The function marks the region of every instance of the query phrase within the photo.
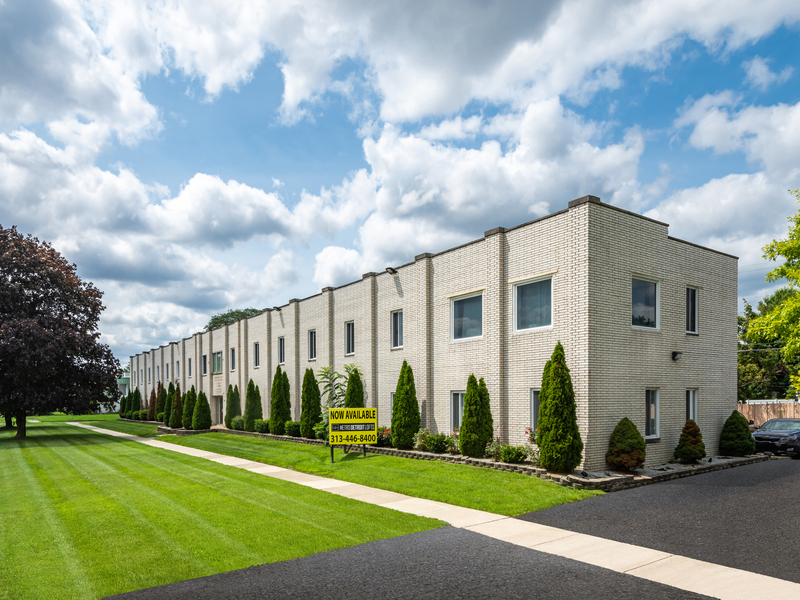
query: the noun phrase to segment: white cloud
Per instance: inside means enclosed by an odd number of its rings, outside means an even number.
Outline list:
[[[423,139],[430,140],[458,140],[474,138],[480,131],[482,121],[481,117],[476,115],[463,120],[460,115],[453,119],[447,119],[435,124],[430,125],[421,129],[418,135]]]
[[[769,66],[770,59],[764,59],[759,56],[755,56],[752,60],[743,62],[742,66],[746,71],[745,83],[764,92],[775,83],[779,84],[784,83],[790,79],[793,72],[793,68],[788,66],[779,73],[772,72]]]
[[[363,259],[357,250],[334,246],[328,246],[315,256],[315,267],[313,280],[320,289],[330,286],[337,286],[358,279],[363,273]]]

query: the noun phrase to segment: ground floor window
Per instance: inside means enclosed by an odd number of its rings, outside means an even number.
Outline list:
[[[697,422],[697,399],[698,393],[696,389],[692,390],[686,390],[686,420],[692,420]]]
[[[659,411],[658,394],[658,389],[646,389],[646,409],[645,432],[645,437],[654,438],[658,437],[659,433],[658,426],[658,415]]]
[[[395,397],[395,392],[393,392],[391,393],[390,404],[390,411],[392,415],[393,413],[393,408]]]
[[[460,428],[461,422],[463,416],[465,391],[453,391],[451,394],[451,425],[453,430]]]
[[[531,414],[530,422],[532,431],[536,431],[538,428],[538,421],[540,402],[540,389],[531,389],[530,392]]]

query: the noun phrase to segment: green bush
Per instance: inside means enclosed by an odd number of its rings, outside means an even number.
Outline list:
[[[170,384],[169,391],[164,391],[162,386],[162,392],[165,396],[164,407],[165,424],[170,427],[171,421],[171,413],[173,408],[174,396],[174,385]]]
[[[183,415],[183,400],[179,385],[175,389],[173,396],[173,406],[170,415],[170,421],[169,426],[174,429],[179,429],[182,427]]]
[[[274,376],[271,397],[270,424],[270,432],[277,435],[284,435],[286,421],[291,420],[291,411],[290,386],[287,374],[281,370],[279,365]]]
[[[392,446],[399,449],[409,449],[413,447],[415,434],[420,430],[421,418],[416,394],[413,370],[404,360],[398,380],[393,407],[391,424]]]
[[[255,420],[263,420],[260,392],[251,378],[247,387],[244,414],[244,430],[251,432],[256,431],[255,426]]]
[[[141,420],[141,411],[137,410],[136,410],[132,412],[132,418],[135,420]]]
[[[151,389],[151,393],[147,409],[147,420],[152,422],[155,418],[156,398],[154,393]],[[141,396],[137,388],[134,395],[141,399]]]
[[[419,451],[428,451],[427,440],[431,434],[428,430],[423,428],[416,433],[413,438],[413,449]]]
[[[166,412],[166,393],[165,391],[159,382],[156,390],[151,390],[151,395],[155,393],[156,399],[156,414]]]
[[[244,417],[241,415],[237,415],[231,419],[231,425],[232,425],[231,429],[239,431],[244,431]]]
[[[460,450],[462,455],[478,458],[484,458],[486,446],[492,439],[493,435],[492,417],[489,408],[488,391],[485,387],[485,383],[481,387],[473,374],[468,378],[466,393],[464,399],[464,412],[459,433]]]
[[[749,429],[749,424],[747,420],[738,410],[734,410],[724,424],[721,432],[720,439],[719,451],[721,455],[738,457],[750,455],[755,453],[755,441]]]
[[[493,460],[494,461],[500,461],[500,453],[504,445],[500,443],[499,439],[495,439],[486,444],[485,457]]]
[[[292,421],[290,420],[285,422],[285,435],[293,437],[300,437],[301,427],[300,421]]]
[[[326,440],[327,430],[326,424],[322,421],[313,426],[313,430],[317,439]]]
[[[119,410],[118,412],[120,416],[124,416],[125,412],[126,412],[127,406],[130,402],[132,394],[127,394],[129,395],[123,396],[120,400]]]
[[[238,385],[234,386],[229,385],[226,397],[226,402],[224,422],[227,428],[232,429],[232,420],[234,417],[242,415],[240,393],[239,395]]]
[[[448,436],[446,441],[447,453],[453,455],[459,455],[460,451],[459,437],[458,430],[454,430],[453,433]]]
[[[646,457],[646,444],[635,424],[625,416],[617,425],[611,434],[608,450],[605,457],[606,462],[614,469],[631,470],[641,468],[644,464]]]
[[[349,375],[345,395],[345,408],[364,408],[364,391],[360,373],[358,368],[353,368]]]
[[[392,447],[392,438],[390,429],[385,427],[378,427],[377,434],[377,447]]]
[[[702,439],[702,435],[699,427],[693,420],[689,419],[684,426],[677,446],[674,452],[674,457],[680,461],[693,462],[706,456],[705,445]]]
[[[184,429],[191,430],[195,404],[197,395],[196,394],[194,386],[193,385],[185,395],[183,400],[184,402],[182,418],[182,425]]]
[[[426,444],[429,451],[435,453],[444,453],[447,449],[447,435],[443,434],[431,434],[427,437]]]
[[[301,434],[303,438],[316,439],[316,434],[313,427],[322,420],[321,401],[320,389],[313,371],[313,369],[306,369],[302,386],[301,403]]]
[[[539,447],[540,451],[540,464],[547,470],[562,473],[570,472],[581,463],[583,444],[578,427],[575,403],[575,397],[569,370],[567,366],[563,347],[559,341],[545,370],[540,393]]]
[[[158,413],[156,417],[156,421],[163,423],[164,415],[163,411],[162,413]]]
[[[212,423],[210,406],[205,393],[201,391],[198,395],[195,405],[192,423],[192,430],[201,430],[210,429]]]
[[[270,433],[269,426],[269,421],[261,419],[256,419],[254,423],[254,428],[256,432],[266,434]]]
[[[500,451],[500,455],[499,457],[501,462],[512,464],[517,464],[521,463],[526,459],[527,453],[526,448],[522,446],[503,445]]]

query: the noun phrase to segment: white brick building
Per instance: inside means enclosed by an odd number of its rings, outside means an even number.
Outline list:
[[[631,418],[648,441],[648,465],[670,459],[688,413],[699,423],[709,452],[716,452],[722,424],[736,406],[737,364],[737,258],[670,237],[666,224],[604,204],[591,195],[569,203],[569,208],[516,227],[489,229],[481,239],[435,254],[423,254],[392,272],[366,273],[361,280],[271,309],[256,316],[131,357],[131,382],[147,399],[156,382],[180,381],[183,392],[193,385],[209,395],[214,423],[222,422],[227,385],[238,383],[242,396],[251,377],[261,389],[265,417],[269,409],[269,393],[277,364],[289,374],[294,418],[299,419],[301,384],[304,370],[355,363],[363,370],[369,405],[378,407],[380,424],[390,424],[392,396],[403,359],[413,367],[424,427],[446,433],[460,422],[460,404],[469,374],[485,378],[490,394],[496,434],[504,442],[523,444],[525,428],[532,424],[543,367],[559,339],[564,346],[575,389],[579,424],[585,447],[585,468],[602,468],[610,434],[622,416]]]

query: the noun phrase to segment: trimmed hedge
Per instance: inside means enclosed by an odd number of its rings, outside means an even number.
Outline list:
[[[231,428],[238,431],[244,431],[244,416],[238,415],[231,419],[231,423],[232,427]]]
[[[719,451],[721,455],[738,457],[750,455],[755,453],[755,441],[749,429],[749,424],[747,420],[738,410],[734,410],[723,425],[722,431],[720,437]]]
[[[254,423],[254,427],[256,432],[260,433],[269,434],[270,433],[269,426],[269,420],[256,419]]]
[[[163,423],[164,418],[164,414],[163,412],[156,414],[156,421]]]
[[[425,442],[428,449],[431,452],[440,454],[446,452],[447,448],[447,434],[429,434]]]
[[[210,406],[205,394],[202,390],[198,395],[195,405],[192,423],[192,430],[199,430],[210,429],[212,423]]]
[[[614,469],[632,470],[640,468],[644,465],[646,457],[646,443],[635,424],[625,416],[617,425],[611,434],[608,451],[605,456],[606,462]]]
[[[300,437],[301,427],[300,421],[292,421],[290,420],[285,422],[285,435],[295,437]]]
[[[512,464],[517,464],[522,463],[526,459],[527,453],[524,446],[503,445],[500,450],[499,459],[502,462]]]

